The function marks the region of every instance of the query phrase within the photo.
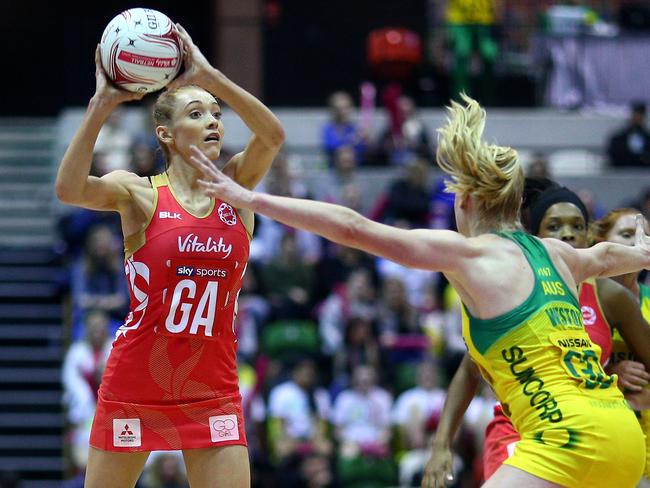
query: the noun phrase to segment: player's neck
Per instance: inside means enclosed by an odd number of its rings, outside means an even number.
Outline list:
[[[192,167],[186,164],[183,160],[179,160],[170,165],[166,172],[171,185],[177,193],[187,194],[202,193],[197,181],[201,176],[199,172]]]

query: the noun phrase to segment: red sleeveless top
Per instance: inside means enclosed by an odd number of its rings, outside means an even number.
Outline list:
[[[609,359],[612,349],[612,329],[606,318],[601,306],[597,293],[597,280],[592,278],[581,283],[579,289],[579,301],[581,308],[585,329],[592,341],[600,346],[601,350],[600,362],[604,366]]]
[[[118,414],[121,433],[133,431],[132,426],[125,430],[123,420],[137,420],[142,439],[131,445],[143,449],[177,449],[210,445],[216,434],[207,428],[216,417],[221,427],[227,425],[239,441],[244,435],[234,434],[244,425],[240,413],[236,357],[237,344],[234,326],[238,298],[249,255],[249,236],[237,212],[227,203],[216,200],[205,217],[188,213],[175,197],[165,173],[151,178],[155,193],[154,214],[143,232],[125,239],[125,271],[130,291],[130,311],[124,323],[118,330],[99,390],[100,400],[93,431],[105,430],[104,435],[92,435],[90,444],[105,449],[128,446],[128,442],[110,442],[117,434],[110,422]],[[166,442],[145,442],[145,427],[151,430],[150,441],[158,427],[161,414],[165,416],[165,429],[172,427],[175,432]],[[202,422],[204,443],[197,445],[198,436],[190,422]],[[219,410],[225,397],[236,398],[228,411]],[[234,423],[224,423],[224,413],[239,415]],[[173,406],[182,406],[181,411],[173,411]],[[110,413],[117,408],[121,413]]]

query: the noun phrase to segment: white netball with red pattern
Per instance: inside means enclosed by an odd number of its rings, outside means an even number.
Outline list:
[[[101,58],[103,66],[110,79],[121,88],[134,92],[151,92],[163,89],[178,73],[182,63],[182,53],[181,44],[172,21],[164,14],[155,10],[143,8],[134,8],[122,12],[110,21],[103,33],[100,44]]]

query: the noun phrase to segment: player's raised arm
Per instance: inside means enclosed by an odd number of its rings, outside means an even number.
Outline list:
[[[182,26],[177,25],[179,38],[183,41],[184,51],[185,72],[168,86],[170,90],[185,84],[196,84],[202,87],[223,101],[236,112],[253,134],[244,150],[233,157],[224,168],[223,171],[244,187],[251,189],[255,187],[268,171],[272,162],[284,142],[285,134],[279,119],[257,98],[232,81],[219,70],[211,66],[205,57]]]
[[[607,277],[620,275],[644,269],[650,269],[650,237],[645,234],[643,216],[639,214],[636,219],[635,246],[627,246],[610,242],[601,242],[587,249],[575,249],[563,242],[556,239],[545,239],[544,243],[557,251],[566,263],[577,282],[581,282],[590,277]]]
[[[89,103],[83,119],[65,153],[58,171],[56,181],[56,195],[62,202],[73,205],[101,210],[117,210],[119,199],[126,199],[130,197],[125,185],[126,181],[136,176],[123,171],[117,171],[100,178],[89,176],[94,148],[100,129],[111,113],[121,102],[143,98],[143,93],[133,93],[113,87],[108,80],[101,64],[98,46],[95,54],[96,72],[96,91]]]

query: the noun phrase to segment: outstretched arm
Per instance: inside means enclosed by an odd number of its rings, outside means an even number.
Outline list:
[[[436,433],[432,443],[431,456],[426,466],[422,483],[422,488],[429,488],[444,487],[446,482],[451,481],[452,473],[452,460],[451,443],[478,388],[481,377],[477,367],[473,363],[466,353],[450,384],[446,399],[439,421]]]
[[[409,267],[446,272],[454,272],[460,268],[463,260],[477,257],[480,251],[471,240],[456,232],[444,230],[404,230],[375,222],[346,207],[310,200],[283,197],[253,192],[242,187],[218,170],[197,148],[192,148],[191,164],[203,173],[204,179],[199,181],[207,195],[225,200],[237,208],[246,208],[285,224],[311,232],[343,245],[360,249],[366,252],[383,257]]]
[[[183,27],[177,24],[178,35],[183,42],[185,70],[183,74],[169,84],[168,89],[188,84],[199,85],[222,100],[236,112],[253,134],[244,151],[234,156],[223,171],[244,187],[251,189],[255,187],[268,171],[272,162],[284,142],[284,131],[279,120],[261,101],[229,79],[220,71],[212,67]]]
[[[650,269],[650,237],[645,234],[644,227],[645,222],[643,216],[639,214],[636,219],[636,233],[634,246],[629,246],[608,242],[602,242],[586,249],[575,249],[569,245],[557,239],[544,239],[544,243],[557,252],[568,266],[576,282],[581,282],[590,277],[607,277],[616,276],[646,269]]]

